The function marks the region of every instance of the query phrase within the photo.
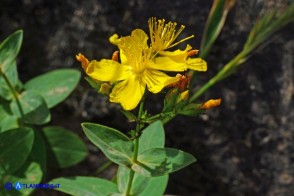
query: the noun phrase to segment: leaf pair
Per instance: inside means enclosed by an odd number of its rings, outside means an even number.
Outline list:
[[[109,159],[117,164],[131,168],[138,173],[147,177],[164,175],[172,172],[182,168],[196,160],[190,155],[181,151],[176,149],[164,148],[160,147],[158,148],[154,147],[146,149],[143,151],[139,152],[137,162],[132,162],[132,157],[134,153],[134,146],[132,141],[127,136],[116,130],[108,127],[97,124],[87,123],[83,123],[82,126],[87,137],[99,148],[100,148]],[[162,127],[161,122],[157,121],[142,131],[144,132],[150,130],[158,130],[158,126]],[[146,142],[140,142],[144,145]]]
[[[176,149],[164,148],[164,142],[165,138],[163,126],[161,122],[157,121],[146,128],[139,139],[138,160],[136,163],[131,162],[134,148],[133,143],[127,136],[114,129],[97,124],[87,123],[83,123],[82,126],[86,135],[97,147],[99,147],[108,158],[119,165],[117,176],[117,185],[111,182],[102,179],[89,177],[59,178],[51,181],[50,183],[59,183],[63,185],[57,190],[74,195],[113,195],[111,196],[125,195],[128,188],[129,175],[131,169],[135,171],[134,177],[130,193],[131,195],[146,196],[152,195],[159,196],[164,193],[168,179],[168,174],[186,166],[195,161],[195,158],[189,154]]]

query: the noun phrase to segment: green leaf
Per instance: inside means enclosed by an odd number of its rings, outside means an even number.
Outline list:
[[[22,30],[18,30],[6,38],[0,45],[0,65],[3,67],[5,67],[13,61],[14,61],[18,54],[21,46],[22,44],[23,35],[23,31]]]
[[[243,52],[247,54],[253,51],[257,46],[261,44],[265,41],[275,32],[283,27],[289,23],[294,21],[294,4],[292,1],[292,4],[282,11],[280,15],[278,14],[277,10],[273,10],[264,15],[263,17],[256,22],[253,28],[252,28],[245,44],[242,52]]]
[[[102,179],[93,177],[83,177],[77,176],[79,177],[74,177],[60,178],[54,179],[48,183],[55,184],[60,184],[60,188],[54,189],[71,195],[78,196],[105,196],[118,192],[116,184],[107,180]]]
[[[43,137],[40,131],[38,130],[34,130],[35,136],[34,143],[30,153],[29,158],[30,160],[35,162],[39,164],[44,172],[46,171],[46,167],[47,155],[45,142]]]
[[[205,113],[204,112],[203,108],[202,110],[201,108],[201,104],[191,103],[185,106],[185,107],[178,111],[178,114],[180,114],[188,116],[197,116],[197,115]]]
[[[137,196],[151,196],[149,195],[156,196],[162,196],[164,193],[165,192],[168,181],[168,175],[163,175],[165,176],[154,177],[150,178],[149,182],[148,183],[145,187],[143,191]]]
[[[130,169],[127,168],[123,166],[119,166],[117,173],[117,176],[118,188],[121,193],[126,193],[128,185],[130,175]],[[148,178],[139,174],[135,173],[133,179],[133,181],[132,186],[130,191],[130,195],[137,195],[143,191],[146,185],[147,184],[148,184],[151,178]]]
[[[205,58],[208,54],[213,44],[221,31],[223,27],[228,13],[231,8],[233,7],[235,0],[214,0],[214,2],[210,11],[205,28],[201,42],[200,51],[200,57]]]
[[[166,95],[164,101],[164,106],[162,111],[163,113],[172,111],[175,107],[175,105],[180,94],[180,92],[179,88],[173,88],[175,89],[171,89]]]
[[[10,82],[13,87],[16,85],[18,79],[18,75],[17,71],[15,58],[16,58],[19,52],[22,42],[23,34],[22,30],[18,30],[5,39],[0,45],[0,68],[1,72],[6,75]],[[8,100],[12,99],[12,95],[8,86],[3,77],[0,76],[0,96],[7,100]]]
[[[50,112],[42,96],[41,96],[35,92],[30,90],[28,91],[24,91],[19,97],[19,99],[24,115],[22,119],[25,122],[31,124],[41,125],[49,122],[51,118]],[[11,109],[16,116],[20,118],[21,114],[18,107],[17,102],[14,100],[11,104]]]
[[[87,148],[83,141],[75,134],[69,130],[62,128],[63,127],[49,126],[51,127],[46,127],[42,130],[46,144],[47,151],[48,157],[48,164],[54,167],[61,168],[63,168],[71,166],[76,164],[83,160],[87,155],[88,153]]]
[[[4,117],[0,123],[1,124],[0,131],[0,132],[4,132],[8,130],[14,129],[19,127],[18,118],[15,116],[10,115],[5,117]]]
[[[140,153],[146,150],[153,148],[163,148],[164,146],[164,142],[165,138],[164,133],[164,129],[161,121],[156,121],[150,125],[141,132],[143,132],[139,139],[139,147],[138,152]],[[153,178],[146,177],[135,173],[132,186],[130,193],[132,195],[136,195],[142,192],[149,183],[153,181]],[[127,184],[129,180],[129,177],[130,169],[127,168],[123,166],[119,166],[119,168],[117,174],[118,183],[118,187],[121,193],[125,193],[127,189]],[[162,196],[162,193],[165,191],[163,190],[164,191],[160,191]]]
[[[29,90],[33,90],[37,92],[41,95],[43,96],[48,107],[51,108],[61,102],[68,97],[73,90],[74,90],[78,83],[81,75],[79,71],[72,69],[61,69],[59,70],[55,70],[36,77],[27,82],[24,86],[25,89]]]
[[[138,162],[132,165],[132,169],[142,175],[149,177],[166,175],[167,174],[178,170],[196,161],[196,159],[191,155],[182,151],[176,149],[168,148],[154,148],[145,151],[138,156]]]
[[[18,74],[17,70],[16,61],[14,60],[10,62],[8,62],[5,64],[6,65],[2,67],[2,71],[4,75],[5,74],[12,86],[13,87],[15,87],[17,85],[18,81]],[[10,89],[6,82],[2,76],[0,76],[0,97],[4,98],[6,100],[10,100],[13,98],[13,94],[12,94]]]
[[[151,177],[153,178],[143,176],[135,172],[132,185],[130,192],[130,195],[147,196],[151,195],[154,196],[162,196],[166,188],[168,180],[168,175],[161,176],[157,177]],[[127,189],[129,178],[130,169],[127,168],[123,166],[119,166],[117,174],[118,188],[121,193],[125,193]]]
[[[4,184],[6,182],[13,182],[13,183],[17,182],[21,182],[22,184],[26,184],[28,185],[33,184],[37,184],[41,182],[43,175],[41,167],[38,163],[29,161],[25,161],[27,162],[21,166],[17,171],[12,174],[8,176],[5,176],[4,180]],[[28,188],[23,188],[18,191],[18,194],[11,194],[14,195],[29,195],[36,189]],[[10,190],[9,191],[5,191],[9,194]]]
[[[29,155],[30,152],[33,145],[34,138],[34,134],[33,130],[29,128],[21,127],[22,128],[18,128],[0,133],[0,176],[1,176],[5,174],[10,174],[18,169],[25,161]]]
[[[97,91],[99,91],[101,86],[101,83],[95,81],[95,80],[90,77],[86,76],[84,79],[89,83],[89,85]]]
[[[3,101],[2,103],[0,100],[0,132],[3,132],[7,130],[17,128],[18,126],[18,118],[15,116],[13,116],[9,106],[9,102]]]
[[[141,153],[144,151],[145,151],[152,148],[162,148],[164,147],[165,139],[165,134],[162,122],[160,121],[156,121],[150,125],[142,131],[142,134],[139,139],[139,148],[138,152]]]
[[[107,127],[102,125],[89,123],[82,123],[82,127],[86,135],[90,141],[94,144],[112,161],[120,165],[130,166],[132,163],[133,147],[133,143],[127,136],[120,132],[112,128]]]

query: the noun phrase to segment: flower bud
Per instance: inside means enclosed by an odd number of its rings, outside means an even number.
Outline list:
[[[201,109],[207,109],[205,110],[209,109],[214,108],[220,105],[221,103],[221,99],[211,99],[205,102],[201,105]]]

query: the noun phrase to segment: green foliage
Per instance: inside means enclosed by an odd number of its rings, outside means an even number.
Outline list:
[[[37,92],[44,98],[46,103],[49,108],[51,108],[55,106],[69,96],[70,93],[74,90],[78,83],[80,78],[80,72],[75,70],[69,69],[62,69],[58,70],[55,70],[36,77],[27,82],[24,86],[24,88],[28,90],[32,90]]]
[[[117,187],[115,184],[107,180],[91,177],[81,177],[77,176],[79,177],[58,178],[51,181],[49,182],[55,184],[60,184],[60,188],[56,189],[57,190],[71,195],[78,196],[86,196],[84,195],[91,196],[104,196],[109,195],[113,193],[117,193],[118,192]]]
[[[174,88],[170,90],[167,94],[164,100],[164,106],[162,112],[164,113],[173,111],[175,107],[177,101],[180,95],[180,89],[178,88]]]
[[[74,89],[80,78],[80,72],[70,69],[56,70],[32,79],[23,86],[18,77],[16,62],[16,58],[22,43],[22,31],[17,31],[11,35],[0,44],[0,180],[0,185],[4,184],[9,181],[14,182],[18,181],[29,184],[36,184],[41,182],[43,176],[46,172],[47,160],[51,160],[51,164],[62,168],[74,165],[84,159],[87,154],[87,150],[85,144],[79,139],[77,135],[69,131],[59,127],[48,127],[41,131],[34,125],[43,125],[49,122],[51,117],[49,108],[53,107],[65,99]],[[13,190],[9,191],[0,190],[0,195],[30,195],[34,189],[22,189],[18,191]],[[45,152],[47,148],[49,153]]]
[[[228,13],[230,9],[231,9],[235,2],[235,0],[214,0],[213,4],[208,17],[203,35],[201,42],[200,51],[200,55],[202,58],[206,58],[206,57],[209,53],[210,49],[220,33],[223,27]]]
[[[167,183],[168,179],[168,175],[157,177],[151,177],[153,178],[143,176],[135,172],[132,186],[129,194],[135,195],[144,196],[150,195],[159,196],[163,194],[165,190]],[[156,122],[150,125],[141,132],[143,132],[139,140],[139,147],[138,152],[140,153],[146,150],[153,148],[157,148],[164,147],[164,143],[165,137],[163,125],[160,121],[156,121]],[[127,189],[129,178],[130,169],[129,169],[120,165],[117,174],[118,188],[121,193],[126,193]]]
[[[29,128],[21,127],[22,128],[18,128],[7,131],[0,133],[0,158],[1,162],[0,169],[0,177],[4,175],[12,173],[21,167],[28,157],[30,152],[33,145],[34,138],[34,134],[33,130]]]
[[[18,74],[16,65],[16,61],[14,60],[13,60],[9,63],[7,63],[2,66],[2,71],[5,75],[6,74],[10,81],[12,86],[15,87],[17,84],[18,78]],[[13,95],[10,90],[8,85],[3,77],[0,77],[0,97],[5,99],[7,100],[11,100],[13,97]],[[1,50],[0,53],[1,55]]]
[[[100,90],[101,84],[97,82],[93,79],[90,77],[86,76],[85,79],[89,84],[92,88],[93,88],[98,92]]]
[[[273,10],[268,13],[255,23],[254,27],[251,30],[245,44],[242,52],[246,53],[247,54],[251,52],[258,46],[268,39],[272,34],[283,27],[289,23],[294,21],[294,4],[292,1],[292,4],[285,10],[281,13],[280,14],[277,10]]]
[[[5,182],[20,182],[24,184],[37,184],[41,182],[43,175],[42,169],[38,163],[30,161],[26,161],[19,169],[10,175],[6,176],[5,178]],[[14,195],[29,195],[35,190],[33,189],[23,189],[19,190],[18,194],[11,194]],[[9,194],[10,191],[5,191]]]
[[[120,165],[130,166],[132,164],[133,144],[133,143],[127,136],[116,130],[102,125],[90,123],[84,123],[83,122],[82,127],[86,135],[90,141],[103,151],[104,154],[112,161]]]
[[[132,165],[132,169],[140,174],[145,176],[148,177],[165,175],[171,173],[180,169],[196,161],[196,159],[191,155],[182,151],[176,149],[168,148],[154,148],[147,150],[140,154],[139,154],[138,158],[138,162]]]
[[[286,8],[283,12],[277,12],[277,10],[273,10],[267,13],[257,21],[251,30],[242,51],[232,59],[212,78],[195,93],[190,97],[190,102],[194,101],[211,87],[222,80],[226,78],[235,72],[239,66],[245,62],[255,50],[260,45],[264,46],[270,43],[268,40],[271,35],[285,26],[290,23],[294,21],[294,3],[290,3],[292,4]]]
[[[189,104],[185,106],[180,110],[179,109],[178,114],[189,116],[196,116],[205,112],[201,109],[201,104],[189,103],[191,104]]]
[[[23,31],[22,30],[18,30],[5,39],[0,45],[0,63],[2,66],[6,66],[6,64],[10,64],[14,60],[18,54],[20,50],[20,48],[22,44],[23,35]]]
[[[28,90],[23,92],[19,95],[19,101],[22,109],[23,115],[19,110],[16,99],[11,102],[11,109],[15,116],[22,119],[23,122],[30,124],[40,125],[45,124],[49,122],[51,118],[50,112],[42,96],[33,91]]]
[[[51,127],[44,127],[42,131],[47,148],[48,160],[48,164],[51,166],[59,168],[63,168],[71,166],[76,164],[84,159],[87,155],[88,154],[86,146],[78,136],[70,131],[61,127],[53,126],[49,126]]]
[[[147,127],[142,131],[142,135],[139,139],[140,146],[139,144],[138,152],[141,153],[149,149],[154,148],[163,148],[165,143],[165,134],[162,122],[160,121],[156,121]]]

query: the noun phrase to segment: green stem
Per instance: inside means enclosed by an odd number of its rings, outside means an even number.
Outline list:
[[[0,75],[3,77],[11,92],[12,93],[17,105],[20,112],[21,118],[23,118],[24,114],[24,112],[23,111],[19,100],[17,91],[16,91],[10,81],[5,74],[5,72],[4,74],[0,68]]]
[[[242,52],[241,52],[233,59],[226,64],[219,72],[204,85],[195,93],[191,96],[190,101],[191,102],[195,101],[198,97],[199,97],[210,88],[220,81],[222,80],[234,72],[235,68],[243,62],[245,57],[246,57],[246,53]]]
[[[138,116],[137,118],[138,120],[135,131],[134,148],[134,153],[132,159],[133,163],[136,163],[137,161],[139,146],[139,138],[142,124],[141,119],[143,111],[144,103],[144,97],[143,97],[139,107]],[[134,177],[135,172],[131,169],[129,175],[129,179],[127,187],[127,190],[125,196],[129,196],[131,190]]]

